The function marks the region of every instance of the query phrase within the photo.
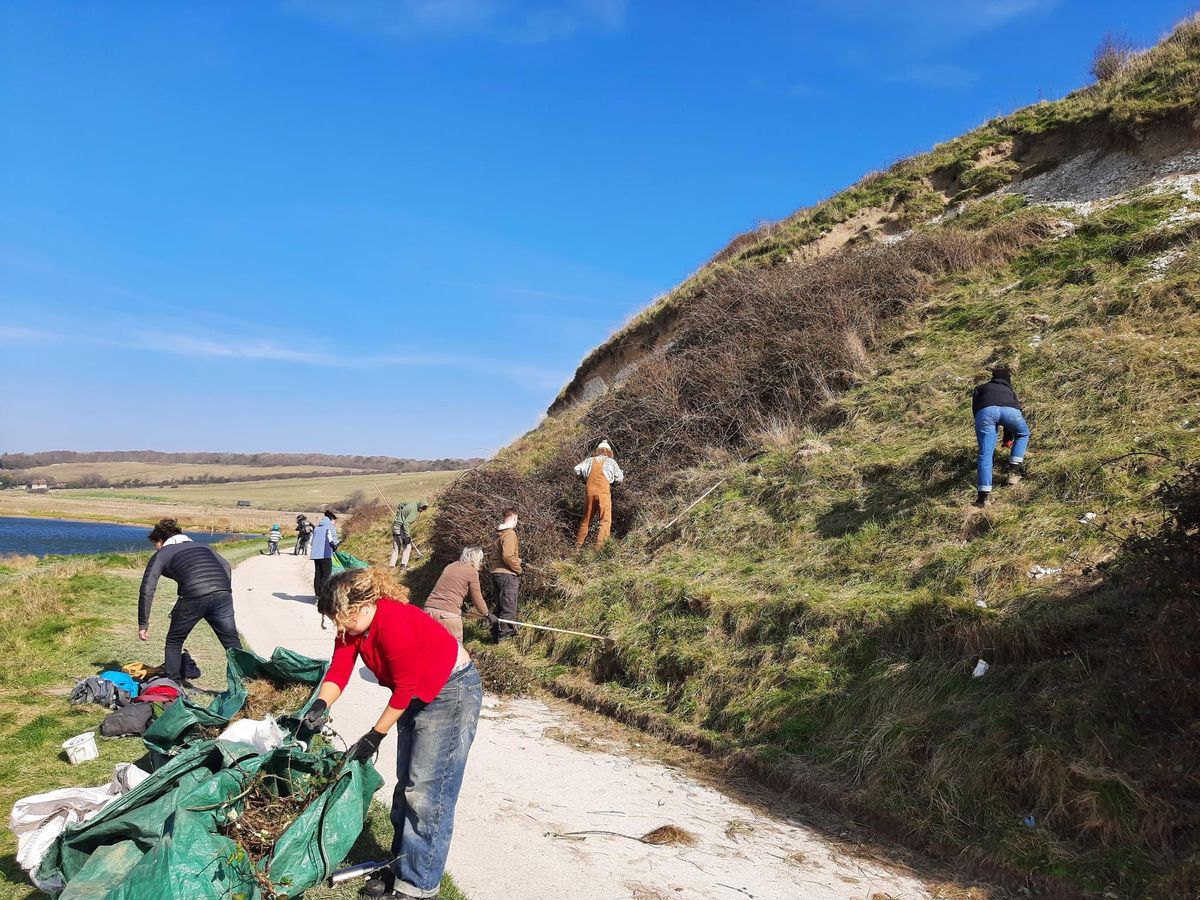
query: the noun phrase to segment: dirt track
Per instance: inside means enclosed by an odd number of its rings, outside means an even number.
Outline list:
[[[784,900],[866,900],[880,894],[897,900],[931,896],[914,874],[856,853],[837,833],[823,833],[796,818],[766,813],[762,803],[732,799],[678,768],[647,758],[637,733],[615,727],[600,730],[565,704],[488,696],[467,770],[449,862],[450,871],[471,900],[599,900],[673,898]],[[311,564],[305,557],[254,557],[237,567],[234,582],[239,626],[256,652],[267,655],[279,644],[315,656],[328,656],[333,632],[321,630],[311,594]],[[334,725],[350,742],[371,727],[390,695],[360,668],[334,711]],[[646,845],[635,839],[662,825],[679,826],[697,839],[691,847]],[[379,753],[386,783],[377,798],[387,804],[396,779],[385,763],[395,757],[390,735]]]

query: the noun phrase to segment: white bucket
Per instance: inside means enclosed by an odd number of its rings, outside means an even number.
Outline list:
[[[66,751],[70,764],[78,764],[90,760],[98,758],[99,754],[94,732],[88,732],[69,739],[62,744],[62,748]]]

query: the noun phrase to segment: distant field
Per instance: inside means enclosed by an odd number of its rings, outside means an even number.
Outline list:
[[[251,476],[267,479],[278,476],[345,472],[345,467],[313,465],[275,466],[174,463],[118,462],[60,463],[20,470],[23,479],[36,478],[52,479],[62,482],[75,482],[89,475],[101,477],[112,483],[126,483],[137,480],[147,484],[182,481],[187,478],[211,477],[236,478]]]
[[[377,497],[376,485],[390,501],[416,499],[437,491],[456,476],[457,472],[431,472],[423,473],[335,476],[307,478],[269,479],[223,484],[203,484],[158,488],[125,488],[94,490],[80,489],[55,492],[61,496],[133,499],[176,504],[187,503],[236,507],[238,500],[250,500],[254,507],[279,510],[312,511],[361,491],[368,498]]]
[[[175,517],[187,525],[225,530],[259,530],[275,522],[283,523],[298,512],[314,513],[361,490],[365,498],[377,497],[376,484],[391,503],[429,497],[459,474],[455,472],[416,473],[273,479],[226,484],[183,485],[176,487],[54,490],[47,494],[32,494],[16,490],[0,491],[0,515],[33,515],[113,521],[150,522],[165,516]],[[252,508],[237,508],[237,500],[251,500]]]

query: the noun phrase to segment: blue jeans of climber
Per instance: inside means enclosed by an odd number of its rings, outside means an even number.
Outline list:
[[[397,724],[397,785],[394,791],[391,818],[394,829],[392,853],[399,858],[392,866],[396,876],[396,893],[408,897],[435,897],[438,892],[453,831],[455,809],[469,750],[474,738],[482,701],[482,685],[478,670],[471,662],[463,669],[453,674],[434,700],[418,712],[406,711]]]
[[[1022,463],[1030,438],[1030,431],[1020,410],[1013,407],[990,406],[980,409],[975,415],[974,423],[979,450],[977,466],[977,490],[984,493],[992,491],[992,478],[993,460],[998,439],[998,427],[1003,426],[1007,434],[1015,438],[1009,461],[1014,465]]]

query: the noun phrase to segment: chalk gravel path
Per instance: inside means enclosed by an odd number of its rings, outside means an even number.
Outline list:
[[[459,803],[448,868],[471,900],[657,900],[671,898],[715,900],[867,900],[878,895],[901,900],[930,897],[921,881],[906,872],[846,853],[817,831],[793,819],[777,817],[722,794],[675,767],[620,752],[620,746],[590,739],[565,704],[548,705],[535,699],[502,699],[487,695]],[[281,556],[252,558],[237,567],[234,580],[238,625],[255,652],[266,656],[279,645],[319,658],[328,658],[334,634],[321,630],[311,587],[312,563],[305,557]],[[361,666],[334,710],[333,727],[351,742],[373,725],[389,696]],[[693,847],[651,846],[613,834],[561,837],[568,832],[596,830],[636,837],[666,823],[685,829],[698,839]],[[395,780],[393,735],[381,746],[379,768],[386,782],[377,799],[388,805]]]

